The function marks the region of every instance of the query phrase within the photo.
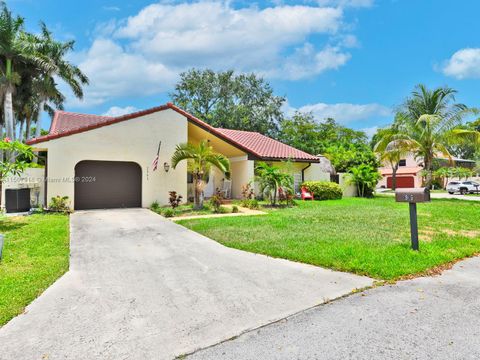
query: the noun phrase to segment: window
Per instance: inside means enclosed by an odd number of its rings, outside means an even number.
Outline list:
[[[406,159],[401,159],[399,162],[399,166],[406,166]]]
[[[193,176],[191,172],[187,172],[187,182],[188,184],[192,184],[193,182]]]

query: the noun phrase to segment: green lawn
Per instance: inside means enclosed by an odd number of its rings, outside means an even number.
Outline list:
[[[380,197],[373,199],[350,198],[334,201],[298,202],[298,207],[278,210],[269,210],[269,215],[261,216],[184,220],[177,222],[227,246],[253,252],[365,275],[381,279],[394,279],[407,275],[420,273],[440,265],[480,252],[480,203],[454,200],[434,200],[430,203],[418,204],[420,239],[420,252],[410,251],[409,214],[407,203],[395,203],[394,197]]]
[[[25,306],[38,296],[59,277],[68,270],[69,262],[69,235],[68,216],[56,214],[39,214],[26,217],[0,217],[0,233],[6,234],[3,252],[3,259],[0,263],[0,327],[13,317],[23,312]]]

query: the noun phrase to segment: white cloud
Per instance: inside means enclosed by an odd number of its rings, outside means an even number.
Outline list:
[[[350,59],[350,54],[342,52],[338,47],[326,47],[320,51],[316,51],[312,44],[307,43],[301,48],[296,49],[293,55],[288,57],[287,58],[281,69],[275,69],[270,72],[267,72],[266,75],[272,77],[281,77],[293,80],[297,80],[321,73],[328,70],[337,69],[346,63]]]
[[[96,39],[88,51],[77,56],[79,67],[90,77],[90,85],[85,88],[86,98],[82,101],[75,100],[72,104],[76,106],[89,106],[103,103],[113,98],[125,96],[133,97],[146,95],[150,95],[164,91],[170,88],[177,77],[177,72],[168,68],[161,63],[149,60],[139,54],[128,52],[119,44],[107,39]]]
[[[458,79],[473,78],[480,78],[480,48],[466,48],[458,51],[454,53],[450,59],[446,62],[442,70],[445,75],[454,77]]]
[[[340,123],[345,124],[357,121],[370,119],[377,117],[384,117],[392,115],[391,109],[382,105],[376,103],[364,104],[338,103],[334,104],[318,103],[317,104],[307,105],[300,108],[297,110],[304,112],[312,112],[316,119],[320,119],[333,118]]]
[[[181,72],[193,67],[218,70],[233,69],[239,72],[256,72],[266,77],[295,80],[318,75],[327,71],[338,69],[347,63],[352,54],[345,50],[359,45],[357,40],[343,20],[343,6],[365,6],[369,0],[342,0],[330,1],[323,6],[311,1],[308,5],[281,5],[263,8],[252,5],[234,8],[232,0],[207,0],[190,3],[183,3],[164,1],[147,6],[135,15],[123,20],[111,20],[97,26],[94,34],[95,38],[90,48],[76,55],[78,66],[91,78],[91,84],[86,90],[86,98],[84,102],[72,101],[75,106],[88,106],[103,103],[114,98],[151,95],[170,90]],[[314,35],[316,46],[310,41]]]
[[[373,6],[374,2],[374,0],[317,0],[317,3],[321,6],[331,6],[350,7],[369,7]]]
[[[115,117],[135,112],[138,110],[137,108],[132,106],[120,107],[116,106],[112,106],[103,114],[101,115],[106,116],[108,116]]]
[[[369,127],[361,129],[361,131],[365,132],[368,138],[371,139],[377,132],[379,128],[378,126],[372,126],[374,127]]]

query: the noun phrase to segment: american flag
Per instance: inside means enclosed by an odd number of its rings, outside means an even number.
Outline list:
[[[159,158],[159,154],[161,145],[161,141],[160,140],[158,147],[157,154],[153,161],[152,162],[152,171],[156,171],[158,167]]]

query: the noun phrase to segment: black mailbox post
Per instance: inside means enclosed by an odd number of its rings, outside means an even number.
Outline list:
[[[397,189],[395,193],[396,201],[399,202],[409,202],[410,216],[411,237],[412,249],[417,251],[419,250],[418,233],[417,212],[416,203],[429,202],[430,200],[430,193],[429,189],[425,188],[404,188],[400,189]]]

